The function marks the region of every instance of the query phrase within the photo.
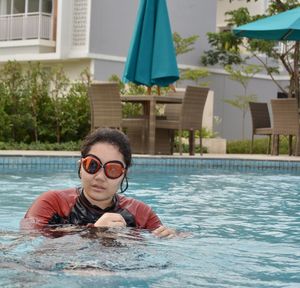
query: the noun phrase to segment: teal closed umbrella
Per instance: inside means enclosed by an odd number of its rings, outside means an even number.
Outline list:
[[[139,85],[145,85],[149,87],[156,85],[165,87],[179,79],[179,74],[173,41],[166,2],[165,0],[140,0],[140,2],[135,29],[131,42],[124,71],[123,78],[125,82],[132,82]]]

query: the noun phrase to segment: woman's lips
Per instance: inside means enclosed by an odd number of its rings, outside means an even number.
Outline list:
[[[104,192],[106,190],[105,187],[96,185],[93,185],[92,188],[94,191],[99,192]]]

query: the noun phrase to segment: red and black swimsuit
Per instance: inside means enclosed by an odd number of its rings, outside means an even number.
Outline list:
[[[71,188],[69,189],[48,191],[39,196],[29,209],[21,222],[21,228],[25,229],[42,228],[48,225],[65,224],[85,225],[94,224],[105,212],[117,213],[121,214],[125,220],[128,227],[134,227],[144,229],[155,229],[162,225],[161,221],[148,205],[140,201],[121,195],[116,195],[113,200],[113,205],[105,209],[100,208],[91,204],[85,196],[81,188]]]

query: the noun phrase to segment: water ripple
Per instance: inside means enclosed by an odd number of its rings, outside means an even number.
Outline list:
[[[167,240],[157,239],[147,232],[141,230],[138,237],[130,231],[123,231],[120,236],[75,234],[53,239],[23,235],[18,232],[18,223],[33,200],[42,192],[49,189],[59,189],[80,184],[75,173],[54,173],[38,174],[22,173],[14,175],[0,174],[0,268],[0,287],[21,287],[22,283],[28,283],[29,287],[56,287],[68,286],[73,287],[217,287],[298,287],[300,282],[300,210],[300,175],[289,173],[280,173],[244,172],[182,168],[170,168],[163,170],[153,167],[144,168],[138,167],[130,174],[128,195],[149,203],[165,224],[181,231],[190,233],[190,237]]]

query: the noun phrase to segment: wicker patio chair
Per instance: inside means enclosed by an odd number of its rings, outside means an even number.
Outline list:
[[[155,149],[157,154],[168,154],[172,155],[173,154],[174,146],[174,130],[168,130],[161,128],[156,128],[156,138]],[[178,121],[180,117],[180,113],[182,105],[183,104],[165,104],[164,115],[160,117],[157,117],[156,121],[161,120],[173,120]],[[173,91],[168,93],[168,96],[184,97],[184,92],[173,92]]]
[[[254,135],[264,135],[268,136],[268,143],[267,154],[271,154],[270,153],[272,130],[271,125],[270,116],[268,108],[268,104],[263,102],[249,102],[250,111],[252,120],[252,135],[250,152],[252,155],[253,149]]]
[[[156,128],[161,129],[168,129],[172,133],[176,130],[178,130],[179,142],[179,151],[182,155],[182,138],[181,138],[183,130],[188,130],[192,136],[191,135],[189,143],[193,151],[190,150],[190,154],[193,155],[194,153],[194,139],[193,135],[196,130],[200,130],[200,153],[202,156],[202,136],[201,132],[202,128],[202,124],[203,112],[209,90],[209,88],[203,87],[199,87],[187,86],[183,100],[182,105],[169,104],[166,108],[167,120],[156,120]],[[175,139],[172,136],[171,139]]]
[[[289,136],[289,155],[292,155],[292,137],[295,136],[296,138],[296,144],[299,140],[299,136],[300,132],[299,127],[299,117],[298,104],[296,98],[290,98],[286,99],[275,99],[271,100],[272,111],[273,117],[273,150],[272,154],[279,155],[279,145],[280,135]],[[298,146],[296,145],[296,155],[299,155]]]
[[[94,130],[98,128],[107,127],[119,129],[125,128],[125,129],[134,129],[132,130],[137,131],[140,137],[138,145],[131,145],[134,147],[142,151],[145,143],[145,139],[146,121],[144,118],[122,118],[122,105],[120,96],[119,87],[117,83],[108,82],[106,83],[93,83],[89,88],[88,93],[90,101],[91,113],[91,130]],[[135,153],[134,148],[133,151]]]

